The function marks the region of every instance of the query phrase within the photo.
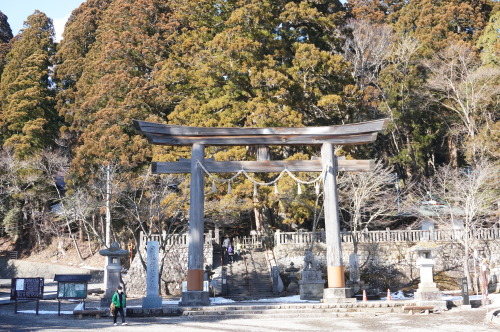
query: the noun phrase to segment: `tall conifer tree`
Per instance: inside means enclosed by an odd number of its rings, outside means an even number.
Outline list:
[[[13,37],[11,28],[10,27],[7,16],[0,11],[0,78],[5,64],[7,54],[10,49],[10,45],[9,43]]]
[[[127,166],[134,166],[143,161],[150,155],[150,145],[133,130],[132,119],[145,119],[157,112],[149,106],[148,92],[145,88],[157,61],[164,55],[168,39],[172,32],[168,24],[168,8],[164,1],[152,0],[117,0],[110,2],[105,2],[108,6],[104,12],[96,13],[97,9],[82,11],[82,17],[75,13],[74,19],[67,27],[72,31],[86,19],[84,15],[89,11],[103,17],[91,17],[91,22],[96,25],[95,40],[87,51],[81,47],[77,56],[66,55],[70,49],[61,48],[62,67],[68,64],[66,73],[60,72],[60,79],[67,82],[69,77],[76,73],[77,82],[71,87],[72,82],[68,86],[73,90],[61,99],[60,110],[70,124],[69,129],[77,138],[77,145],[74,150],[73,169],[80,175],[89,176],[89,169],[107,163],[121,164]],[[77,67],[70,69],[74,58],[82,64],[80,74]],[[73,39],[82,39],[83,35],[73,34]],[[98,1],[93,4],[98,7]]]
[[[260,0],[238,1],[204,0],[198,1],[172,2],[173,19],[180,23],[181,34],[172,46],[168,58],[158,65],[158,71],[154,73],[154,82],[164,93],[158,95],[157,102],[162,104],[168,115],[167,122],[174,124],[208,127],[298,127],[308,125],[329,125],[366,120],[366,114],[359,113],[356,105],[358,91],[350,74],[348,64],[340,54],[342,43],[341,30],[345,14],[339,1],[292,1]],[[220,160],[238,160],[254,158],[253,150],[243,147],[209,147],[206,154]],[[224,202],[252,197],[252,186],[249,182],[235,183],[232,198],[218,196],[209,198],[211,202]],[[303,147],[273,148],[273,158],[310,158]],[[272,216],[271,205],[277,204],[276,197],[270,194],[268,202],[263,195],[257,199],[254,195],[254,204],[264,209],[255,213],[257,220],[267,208]],[[177,155],[189,156],[187,151],[178,150],[162,158],[175,160]],[[297,191],[292,189],[290,197],[295,197]],[[297,212],[302,208],[295,206],[293,211]]]
[[[459,41],[471,43],[475,43],[487,23],[491,7],[488,0],[451,0],[445,1],[423,0],[412,0],[406,4],[398,14],[398,19],[396,23],[396,29],[402,34],[411,34],[423,44],[422,53],[427,56],[438,50],[442,50],[452,43]]]
[[[491,16],[489,21],[483,33],[479,38],[477,44],[478,48],[481,49],[481,57],[484,65],[489,66],[500,66],[500,40],[499,36],[500,26],[500,3],[497,6],[497,11]]]
[[[344,15],[339,2],[331,1],[204,1],[203,11],[199,2],[180,5],[183,9],[174,11],[186,32],[179,37],[179,42],[173,45],[171,56],[160,65],[161,69],[155,76],[155,81],[165,89],[166,95],[161,99],[169,113],[169,122],[203,126],[299,126],[307,124],[332,124],[351,121],[362,116],[349,109],[351,94],[355,87],[348,84],[353,83],[349,75],[347,63],[337,52],[341,45],[338,33]],[[209,8],[221,8],[215,12],[210,12]]]
[[[7,63],[2,74],[0,85],[1,111],[0,117],[1,141],[3,145],[13,147],[19,156],[26,156],[35,151],[52,144],[57,134],[59,124],[57,115],[54,110],[54,90],[50,79],[51,67],[51,58],[54,53],[54,30],[51,19],[41,12],[35,11],[27,20],[7,56]]]
[[[12,31],[10,26],[8,22],[8,18],[4,13],[0,11],[0,43],[8,43],[13,37]]]
[[[97,31],[101,22],[103,13],[108,7],[112,0],[89,0],[73,11],[65,27],[62,41],[59,43],[57,52],[55,56],[56,64],[54,71],[54,80],[57,84],[58,88],[57,99],[57,109],[60,115],[64,117],[65,123],[61,129],[61,135],[67,142],[68,148],[72,149],[76,146],[77,136],[75,131],[70,130],[73,124],[73,116],[77,112],[75,100],[77,91],[76,85],[82,75],[84,68],[85,58],[95,42]]]

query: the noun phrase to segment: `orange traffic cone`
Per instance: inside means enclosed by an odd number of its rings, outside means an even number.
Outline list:
[[[387,301],[392,301],[391,292],[390,294],[390,290],[388,287],[387,294]]]
[[[367,302],[368,301],[367,298],[366,290],[363,290],[363,302]]]

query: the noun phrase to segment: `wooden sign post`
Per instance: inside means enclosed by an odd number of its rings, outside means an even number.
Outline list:
[[[226,173],[244,171],[248,173],[259,172],[280,172],[286,169],[291,172],[321,172],[326,169],[324,185],[325,197],[325,226],[327,250],[328,287],[324,293],[324,302],[350,302],[350,290],[345,286],[340,237],[340,227],[336,178],[337,171],[371,171],[374,166],[374,160],[338,160],[334,154],[334,144],[343,145],[366,144],[374,141],[378,133],[386,128],[388,120],[382,119],[368,122],[335,126],[294,128],[214,128],[167,125],[140,121],[134,121],[134,125],[139,132],[145,135],[150,143],[159,145],[192,146],[192,160],[182,160],[178,162],[157,162],[152,164],[153,174],[191,173],[191,183],[187,290],[182,295],[181,305],[210,305],[208,292],[203,292],[203,244],[204,208],[204,169],[211,173]],[[322,145],[321,160],[295,161],[274,161],[268,160],[266,151],[270,145]],[[204,159],[204,146],[258,146],[259,156],[256,161],[214,161]]]

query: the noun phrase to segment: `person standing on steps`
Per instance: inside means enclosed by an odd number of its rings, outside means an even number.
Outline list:
[[[228,250],[229,263],[233,263],[234,261],[234,249],[232,245],[230,244],[227,249],[228,249],[227,252]]]
[[[222,244],[223,250],[223,264],[225,264],[227,263],[229,258],[228,255],[228,249],[231,245],[231,241],[228,235],[226,234]]]
[[[128,325],[125,321],[125,317],[124,310],[126,310],[126,295],[123,291],[122,287],[120,285],[112,297],[112,302],[115,306],[114,323],[115,327],[117,325],[117,321],[118,313],[120,313],[122,321],[122,325]]]

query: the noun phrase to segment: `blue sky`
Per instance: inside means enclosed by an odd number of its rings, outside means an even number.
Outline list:
[[[86,0],[0,0],[0,10],[8,17],[8,21],[11,27],[13,34],[16,35],[23,26],[23,22],[37,9],[45,13],[48,17],[52,18],[55,27],[58,40],[61,36],[64,26],[72,11],[80,6]]]

